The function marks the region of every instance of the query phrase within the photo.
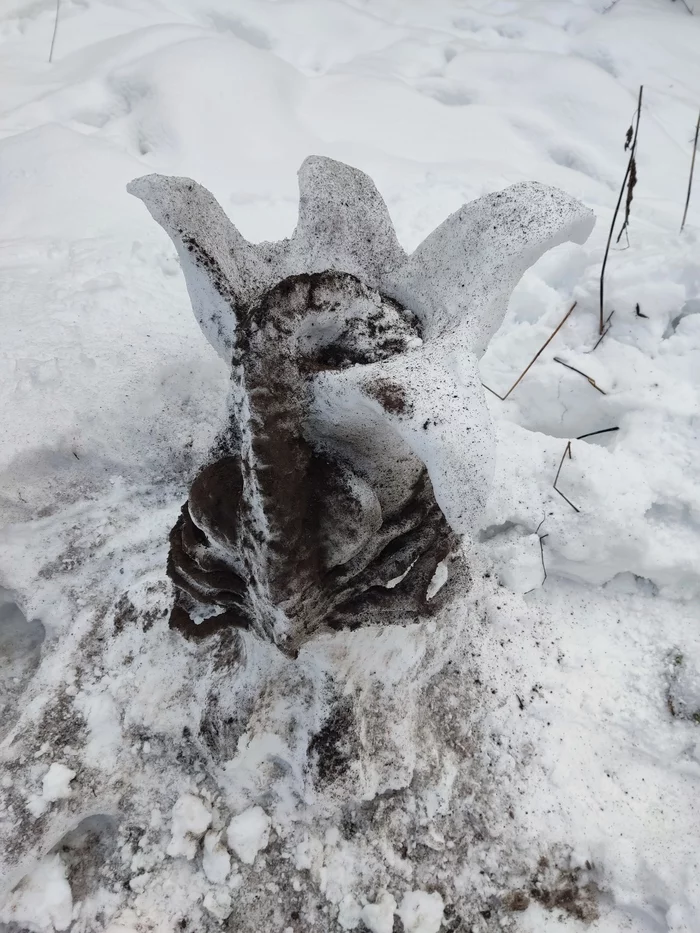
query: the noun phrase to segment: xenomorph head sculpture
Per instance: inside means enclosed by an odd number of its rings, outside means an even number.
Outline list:
[[[473,534],[492,479],[494,439],[476,363],[504,316],[511,291],[526,269],[550,248],[568,240],[583,243],[594,224],[593,213],[561,191],[533,183],[518,184],[465,205],[435,230],[409,257],[399,245],[386,206],[368,175],[328,158],[310,157],[301,166],[299,221],[290,240],[254,245],[244,239],[209,192],[189,179],[151,175],[132,181],[128,190],[143,201],[177,247],[195,315],[207,339],[232,369],[229,417],[207,463],[196,478],[171,537],[169,572],[178,592],[170,624],[189,634],[204,634],[225,625],[248,626],[263,637],[293,648],[321,626],[355,626],[366,620],[409,620],[433,610],[451,590],[445,582],[461,536]]]

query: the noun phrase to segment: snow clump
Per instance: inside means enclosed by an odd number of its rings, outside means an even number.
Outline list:
[[[228,846],[244,864],[250,865],[254,863],[257,853],[267,847],[271,822],[269,817],[261,807],[253,806],[234,817],[230,822],[227,833]]]
[[[212,815],[200,798],[192,794],[183,794],[175,803],[172,813],[172,839],[166,851],[172,857],[183,856],[189,860],[194,859],[199,841],[211,824]]]
[[[428,893],[424,891],[417,890],[408,892],[403,897],[398,913],[402,921],[406,933],[438,933],[443,920],[444,910],[444,901],[438,892]]]
[[[392,895],[384,890],[374,904],[368,903],[363,907],[361,917],[363,923],[371,933],[392,933],[394,924],[394,915],[398,906]]]

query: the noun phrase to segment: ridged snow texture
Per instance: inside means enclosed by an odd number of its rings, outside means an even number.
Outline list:
[[[416,618],[447,597],[449,585],[431,602],[425,595],[439,563],[455,559],[458,535],[471,535],[485,502],[493,472],[493,434],[476,363],[504,316],[510,294],[525,270],[548,249],[568,240],[583,243],[594,225],[593,213],[561,191],[533,183],[518,184],[465,205],[442,224],[408,257],[399,245],[386,206],[371,180],[358,170],[326,158],[310,157],[301,166],[299,221],[290,240],[252,245],[241,236],[210,193],[189,179],[149,175],[128,186],[171,237],[179,253],[195,315],[208,340],[233,369],[229,419],[209,460],[195,481],[171,538],[169,572],[179,591],[171,622],[188,634],[204,634],[225,624],[252,626],[260,635],[293,647],[321,626],[357,625],[366,619]]]

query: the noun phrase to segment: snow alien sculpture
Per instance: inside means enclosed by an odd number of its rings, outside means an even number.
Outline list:
[[[232,369],[228,419],[172,531],[168,571],[177,593],[170,624],[189,635],[209,633],[225,625],[244,626],[292,651],[321,626],[356,626],[367,620],[416,619],[446,601],[459,567],[459,538],[476,529],[492,478],[495,441],[476,363],[504,316],[510,294],[525,270],[547,250],[568,240],[582,244],[594,225],[593,213],[560,190],[523,182],[465,205],[440,225],[409,257],[399,245],[386,206],[368,175],[329,158],[309,157],[299,171],[300,200],[298,225],[289,240],[253,245],[244,239],[208,191],[189,179],[149,175],[128,185],[173,240],[181,261],[193,309],[205,336]]]

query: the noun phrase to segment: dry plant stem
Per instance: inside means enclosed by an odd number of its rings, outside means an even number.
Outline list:
[[[614,313],[614,309],[607,318],[605,322],[605,328],[603,332],[599,337],[596,343],[592,349],[587,351],[582,351],[588,354],[594,352],[611,329],[610,321],[615,312]]]
[[[586,352],[594,352],[600,344],[609,331],[611,326],[607,326],[592,349],[592,350]]]
[[[691,162],[688,186],[682,222],[680,230],[682,234],[686,221],[691,195],[695,162],[697,150],[698,139],[700,132],[700,113],[699,113],[696,125]]]
[[[607,433],[615,432],[619,430],[619,426],[615,426],[610,428],[598,430],[599,431],[590,432],[583,435],[577,437],[578,440],[583,439],[594,436]]]
[[[569,441],[562,456],[553,485],[553,487],[558,494],[578,513],[581,510],[576,506],[558,489],[557,484],[562,468],[565,459],[568,453],[569,459],[572,459],[571,448],[571,441]]]
[[[55,43],[56,39],[59,16],[60,4],[60,0],[57,0],[56,5],[56,10],[54,27],[49,56],[48,61],[50,64],[52,61]]]
[[[542,587],[546,581],[547,577],[547,573],[546,568],[544,557],[544,546],[543,542],[549,534],[545,534],[541,536],[539,535],[539,531],[542,525],[546,520],[546,515],[540,523],[537,528],[535,533],[538,535],[540,550],[541,554],[541,558],[543,573]]]
[[[544,557],[544,546],[543,542],[549,534],[546,534],[539,537],[540,550],[541,554],[541,559],[543,571],[543,575],[542,586],[546,581],[547,577],[547,573],[546,568]]]
[[[625,215],[623,223],[616,240],[618,245],[624,232],[627,240],[627,246],[622,249],[628,249],[630,244],[628,231],[631,208],[634,190],[636,186],[638,178],[637,173],[636,159],[632,156],[627,185],[627,194],[625,204]]]
[[[576,506],[558,489],[557,485],[565,459],[568,453],[568,458],[572,460],[571,441],[568,441],[560,462],[554,482],[553,487],[558,494],[578,513],[581,510]],[[602,434],[619,431],[619,426],[609,428],[587,433],[576,438],[578,440]],[[540,538],[540,546],[542,554],[543,570],[544,568],[543,545],[543,538],[549,535],[545,535]],[[536,534],[538,531],[544,521],[544,518],[537,529]],[[545,581],[546,579],[546,569],[545,571]]]
[[[575,300],[564,317],[533,358],[503,397],[482,382],[482,386],[502,401],[505,401],[521,381],[539,357],[556,335],[564,324],[573,311],[577,304]]]
[[[605,396],[607,393],[599,387],[597,385],[594,379],[583,372],[557,357],[554,357],[554,361],[575,372],[584,377],[592,387]]]
[[[643,86],[640,85],[638,101],[636,127],[629,158],[609,232],[601,270],[599,290],[600,299],[599,316],[599,333],[603,334],[605,326],[604,313],[604,279],[607,262],[617,218],[625,191],[635,155],[640,118],[643,92]]]

